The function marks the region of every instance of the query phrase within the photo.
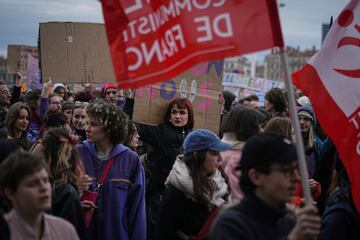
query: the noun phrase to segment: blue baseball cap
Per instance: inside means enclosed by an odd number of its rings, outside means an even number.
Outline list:
[[[193,152],[204,150],[209,150],[213,151],[220,152],[227,150],[231,148],[231,145],[220,140],[215,133],[205,129],[198,129],[194,131],[193,130],[190,134],[189,133],[185,139],[183,145],[184,153],[185,157]]]

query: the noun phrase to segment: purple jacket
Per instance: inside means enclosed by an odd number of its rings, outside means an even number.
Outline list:
[[[90,227],[86,231],[86,239],[94,239],[98,240],[102,239],[141,240],[146,240],[146,224],[145,201],[145,180],[144,171],[137,154],[121,144],[117,144],[111,152],[109,159],[114,158],[113,164],[103,185],[100,189],[97,201],[97,208]],[[108,160],[104,161],[99,160],[96,153],[95,145],[85,141],[81,144],[78,144],[76,147],[84,164],[86,172],[89,176],[99,178]]]

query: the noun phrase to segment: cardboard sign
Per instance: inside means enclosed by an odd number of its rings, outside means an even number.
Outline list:
[[[178,76],[170,80],[160,83],[137,89],[133,117],[134,121],[149,124],[158,124],[162,123],[167,108],[170,101],[176,97],[187,97],[192,103],[195,118],[194,120],[195,124],[194,128],[204,128],[219,133],[220,115],[222,106],[219,102],[219,96],[222,92],[222,88],[221,83],[223,67],[223,61],[216,61],[198,65]]]
[[[27,68],[25,77],[26,87],[28,90],[35,89],[42,89],[42,85],[40,82],[40,76],[38,64],[38,59],[34,57],[30,54],[28,54],[27,63]]]
[[[27,70],[27,64],[28,54],[35,58],[38,58],[38,48],[33,46],[17,45],[8,45],[8,51],[7,56],[8,56],[7,60],[8,64],[7,65],[7,69],[8,73],[15,74],[19,71],[24,76]]]
[[[56,83],[92,83],[115,82],[115,78],[111,61],[109,50],[105,33],[104,24],[67,22],[49,22],[47,23],[40,23],[40,45],[41,59],[40,63],[42,79],[47,79],[51,77],[52,81]]]
[[[174,77],[191,67],[201,62],[222,59],[227,56],[239,55],[271,48],[275,46],[284,47],[277,9],[277,0],[249,0],[227,1],[223,0],[207,1],[202,0],[186,1],[160,0],[155,1],[133,0],[122,0],[120,1],[101,1],[115,72],[121,88],[132,88],[163,81]]]

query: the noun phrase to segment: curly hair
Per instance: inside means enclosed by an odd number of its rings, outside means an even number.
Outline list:
[[[132,120],[128,120],[127,125],[127,132],[126,136],[124,140],[124,145],[129,146],[129,145],[132,140],[133,136],[135,136],[137,133],[137,129],[133,121]]]
[[[127,120],[128,122],[127,116],[123,111],[116,106],[103,101],[99,101],[92,103],[87,107],[86,112],[88,117],[99,121],[102,125],[104,130],[109,134],[110,140],[114,145],[124,142],[125,137],[127,134]]]
[[[186,98],[174,98],[169,104],[164,117],[164,123],[169,122],[169,121],[171,118],[171,110],[175,105],[180,109],[187,109],[188,111],[188,121],[184,128],[192,130],[194,126],[194,115],[192,105],[190,101]]]
[[[281,89],[277,88],[273,88],[266,93],[265,98],[269,103],[273,104],[274,108],[276,112],[285,112],[287,109],[287,100],[284,93]]]
[[[44,153],[46,161],[50,168],[50,173],[52,177],[54,187],[63,184],[72,183],[78,186],[78,181],[80,177],[84,172],[80,161],[77,153],[74,146],[78,140],[70,135],[65,129],[60,127],[61,128],[52,128],[46,132],[45,136],[42,142],[44,149]]]

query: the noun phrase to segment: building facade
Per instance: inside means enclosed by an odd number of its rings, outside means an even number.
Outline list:
[[[264,78],[272,80],[284,81],[284,77],[283,68],[280,59],[279,50],[275,49],[271,53],[265,56]],[[314,45],[313,49],[301,51],[299,47],[295,48],[291,47],[287,47],[286,50],[288,58],[289,69],[290,73],[294,72],[304,66],[317,51]]]

